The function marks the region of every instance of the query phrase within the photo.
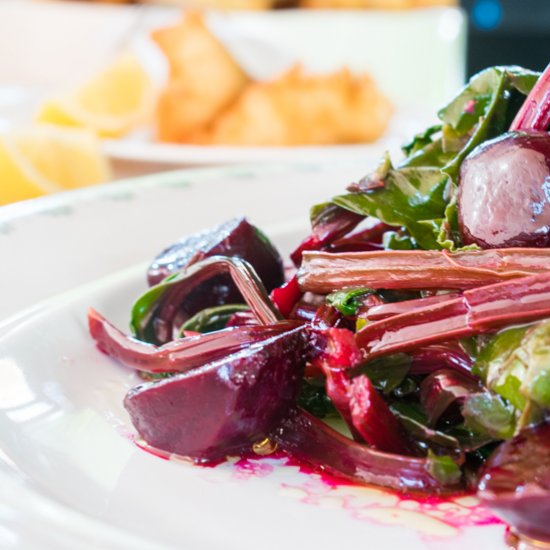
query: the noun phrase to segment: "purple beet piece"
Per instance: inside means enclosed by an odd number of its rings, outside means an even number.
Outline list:
[[[469,155],[461,166],[458,205],[459,228],[464,244],[476,244],[483,248],[516,247],[550,247],[550,134],[543,132],[520,133],[512,132],[482,144]]]
[[[283,334],[252,345],[246,350],[186,373],[162,380],[137,386],[127,394],[124,404],[136,429],[146,442],[156,448],[191,458],[198,462],[208,462],[223,459],[228,455],[249,452],[252,445],[262,440],[278,426],[283,417],[294,404],[299,393],[304,366],[305,337],[303,328],[298,328]]]
[[[278,252],[267,238],[254,226],[244,218],[234,218],[224,223],[204,231],[187,236],[162,251],[153,261],[148,270],[147,276],[150,286],[157,284],[167,276],[203,259],[216,255],[225,256],[236,256],[249,262],[257,272],[268,291],[282,284],[284,280],[282,260]]]
[[[489,459],[478,487],[478,495],[486,505],[513,528],[518,533],[535,539],[550,541],[550,421],[535,427],[523,430],[519,435],[501,444]]]

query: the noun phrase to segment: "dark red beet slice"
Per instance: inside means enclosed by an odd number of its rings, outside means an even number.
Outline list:
[[[296,399],[300,388],[305,360],[305,339],[302,327],[259,343],[251,345],[249,349],[191,371],[166,379],[137,386],[127,394],[124,404],[136,429],[146,442],[156,448],[192,458],[199,462],[217,461],[231,454],[240,454],[249,451],[253,444],[260,441],[276,428]]]
[[[516,531],[531,538],[550,541],[550,421],[535,427],[523,430],[518,436],[501,444],[489,459],[478,487],[478,495],[484,503]]]
[[[187,236],[167,248],[158,255],[149,267],[147,275],[148,281],[151,286],[157,284],[167,276],[205,258],[217,255],[242,258],[250,263],[258,274],[268,291],[282,284],[284,280],[282,261],[278,252],[264,234],[244,218],[236,218],[204,231]]]
[[[461,165],[458,198],[459,227],[464,244],[476,244],[484,248],[513,247],[550,247],[550,135],[545,132],[520,133],[512,132],[486,142],[475,149]]]
[[[268,292],[284,283],[284,276],[282,260],[277,250],[260,230],[251,224],[244,218],[235,218],[210,229],[188,236],[173,244],[158,255],[148,269],[147,278],[150,285],[155,285],[168,276],[208,257],[217,255],[242,258],[251,264],[262,281]],[[198,286],[183,304],[183,319],[205,308],[221,304],[243,302],[242,297],[228,275],[218,275]]]

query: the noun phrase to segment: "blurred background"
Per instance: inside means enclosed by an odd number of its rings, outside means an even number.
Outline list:
[[[500,64],[517,64],[534,69],[541,70],[548,64],[550,55],[550,3],[546,0],[461,0],[461,4],[468,16],[467,69],[467,74],[471,75],[488,66]]]
[[[437,121],[437,110],[456,94],[469,76],[493,64],[517,64],[541,71],[550,58],[550,0],[163,0],[0,0],[0,205],[115,179],[170,169],[247,162],[319,161],[370,158],[388,149],[399,155],[399,146],[417,131]]]

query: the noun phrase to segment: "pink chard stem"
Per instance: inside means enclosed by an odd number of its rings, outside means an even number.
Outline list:
[[[340,253],[318,252],[304,252],[302,264],[297,275],[300,290],[318,293],[327,293],[344,288],[366,287],[376,289],[466,289],[485,285],[538,273],[550,271],[550,249],[526,248],[511,248],[507,249],[478,250],[453,253],[432,250],[420,251],[381,251]]]
[[[356,334],[357,345],[362,349],[368,359],[391,353],[404,352],[417,348],[455,338],[462,338],[489,331],[508,325],[542,319],[550,316],[550,273],[544,273],[464,291],[461,296],[430,306],[368,324]]]
[[[510,128],[510,131],[547,131],[550,125],[550,63],[539,78],[537,82],[527,97],[517,114]]]
[[[94,309],[90,309],[88,313],[89,330],[99,349],[126,366],[151,373],[176,372],[186,372],[210,362],[223,358],[231,354],[247,348],[253,343],[271,338],[297,327],[300,323],[292,321],[284,321],[272,325],[235,327],[206,334],[178,339],[161,346],[145,343],[127,335],[113,325]]]

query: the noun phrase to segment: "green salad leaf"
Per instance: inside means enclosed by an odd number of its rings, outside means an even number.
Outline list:
[[[163,296],[177,281],[179,273],[174,273],[156,285],[151,287],[147,290],[137,299],[132,308],[131,313],[130,327],[135,337],[143,341],[151,343],[155,343],[155,337],[153,328],[150,321],[153,314]]]
[[[540,74],[515,66],[496,66],[484,70],[471,78],[469,82],[450,103],[439,112],[439,118],[443,121],[442,138],[442,150],[454,153],[454,158],[443,167],[443,171],[451,176],[456,181],[460,165],[465,157],[478,145],[484,141],[498,136],[507,130],[524,99],[536,82]]]
[[[357,311],[362,304],[362,298],[366,295],[374,293],[371,289],[365,288],[358,288],[356,289],[337,291],[326,296],[326,301],[344,315],[349,316],[356,315]]]
[[[338,417],[338,414],[334,405],[330,398],[327,396],[324,384],[320,385],[303,380],[300,393],[298,397],[298,405],[315,416],[320,418],[331,417]]]
[[[504,330],[497,334],[482,350],[474,366],[474,372],[479,375],[489,388],[506,399],[520,411],[524,411],[531,403],[543,409],[550,409],[550,319],[532,325]],[[535,413],[530,405],[531,412]]]
[[[516,66],[499,66],[489,68],[473,76],[454,98],[437,113],[441,123],[432,125],[412,138],[402,149],[406,157],[397,167],[393,166],[387,154],[378,167],[359,182],[350,186],[350,193],[333,198],[332,203],[342,208],[364,216],[373,216],[396,228],[405,228],[408,239],[388,238],[383,241],[392,249],[416,248],[457,250],[461,248],[456,209],[454,202],[460,166],[465,157],[479,144],[500,135],[507,130],[524,99],[536,82],[539,74]],[[314,208],[311,213],[313,224],[320,211]]]
[[[226,305],[216,306],[204,309],[194,315],[181,326],[180,331],[193,331],[203,333],[211,332],[223,329],[234,313],[246,311],[250,309],[246,304],[224,304]]]
[[[365,192],[354,192],[332,198],[333,202],[341,207],[361,215],[375,217],[390,225],[406,228],[409,233],[422,248],[438,248],[437,237],[439,233],[441,221],[450,198],[451,183],[447,175],[438,168],[428,167],[409,167],[398,169],[391,167],[387,171],[382,185]]]
[[[450,456],[446,455],[438,456],[430,450],[428,453],[428,459],[427,468],[431,475],[443,484],[451,484],[458,483],[462,477],[462,473],[459,466],[456,464]]]
[[[516,427],[516,420],[515,409],[505,400],[500,396],[488,391],[474,394],[468,397],[465,401],[462,407],[462,414],[464,418],[466,427],[477,433],[486,434],[497,439],[506,439],[510,438],[514,435]]]
[[[410,369],[412,360],[407,354],[395,354],[374,359],[361,367],[361,373],[366,375],[377,389],[387,395],[400,386],[405,379]]]
[[[418,246],[414,239],[410,236],[406,230],[401,230],[397,231],[386,231],[383,236],[383,243],[384,249],[389,250],[413,250],[418,248]]]

